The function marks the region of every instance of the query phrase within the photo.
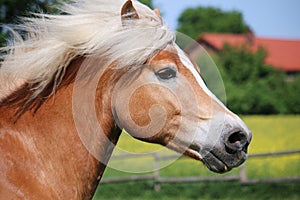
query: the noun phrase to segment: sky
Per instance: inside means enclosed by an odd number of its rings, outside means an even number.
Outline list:
[[[181,13],[187,8],[191,8],[200,6],[205,7],[211,6],[219,8],[224,11],[236,10],[242,13],[245,21],[254,32],[256,36],[273,38],[292,39],[300,39],[300,0],[152,0],[155,8],[156,7],[160,9],[164,19],[168,25],[172,30],[176,30],[177,24],[177,20]]]

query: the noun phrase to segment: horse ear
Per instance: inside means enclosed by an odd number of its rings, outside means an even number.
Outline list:
[[[158,8],[156,8],[152,11],[154,11],[156,15],[160,18],[161,23],[162,23],[162,19],[160,11]]]
[[[128,0],[123,6],[121,11],[121,15],[122,21],[123,23],[125,20],[138,19],[139,19],[139,17],[136,10],[133,5],[131,0]]]
[[[159,9],[157,8],[156,8],[153,10],[157,16],[161,18],[161,14]]]

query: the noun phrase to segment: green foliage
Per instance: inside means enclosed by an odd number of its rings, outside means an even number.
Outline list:
[[[153,9],[154,8],[153,5],[152,0],[139,0],[140,2],[144,4]]]
[[[279,95],[283,102],[284,102],[285,108],[285,113],[291,113],[300,114],[300,74],[296,75],[293,81],[287,83],[283,89],[283,93],[280,95]]]
[[[228,45],[224,45],[224,50],[220,53],[217,61],[222,75],[227,93],[227,104],[230,109],[239,114],[274,114],[299,113],[299,80],[288,82],[285,81],[285,73],[265,64],[264,61],[267,54],[263,49],[260,49],[256,52],[252,52],[245,47],[241,48],[235,48]]]
[[[241,13],[236,11],[224,12],[219,9],[209,7],[207,8],[200,7],[196,8],[191,8],[184,11],[179,18],[178,23],[179,21],[178,31],[188,35],[193,38],[197,38],[200,34],[204,32],[227,33],[244,33],[247,31],[248,27],[243,20],[243,17]]]
[[[7,36],[5,33],[0,33],[0,47],[5,46],[5,44]]]
[[[51,5],[52,5],[61,1],[62,0],[1,0],[0,3],[0,24],[13,24],[17,23],[21,16],[30,16],[32,12],[37,12],[52,13],[56,11]],[[5,43],[5,42],[8,37],[8,35],[5,31],[1,25],[0,28],[0,32],[2,32],[0,36],[0,44],[2,47]]]
[[[18,16],[22,16],[27,15],[31,12],[39,11],[46,12],[50,10],[50,5],[54,4],[54,0],[21,0],[23,1],[17,0],[2,0],[0,4],[1,11],[0,20],[2,24],[11,23],[15,21]]]

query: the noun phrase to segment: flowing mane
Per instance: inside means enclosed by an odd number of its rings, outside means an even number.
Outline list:
[[[59,15],[35,14],[35,18],[24,18],[23,23],[15,26],[14,30],[21,30],[25,34],[21,36],[14,32],[14,41],[12,45],[2,48],[3,55],[0,70],[0,105],[15,104],[17,103],[25,109],[38,108],[42,101],[56,90],[64,78],[69,65],[75,58],[96,55],[104,58],[109,62],[113,62],[118,63],[117,68],[122,68],[130,66],[137,66],[146,62],[147,58],[153,57],[157,50],[163,49],[166,45],[174,41],[175,35],[163,23],[160,17],[147,7],[137,1],[132,1],[140,18],[139,20],[131,20],[124,24],[121,22],[120,13],[120,9],[126,0],[73,0],[71,3],[65,4],[58,9],[64,14]],[[27,94],[22,96],[22,91]]]

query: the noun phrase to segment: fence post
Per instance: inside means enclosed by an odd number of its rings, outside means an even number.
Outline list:
[[[159,163],[159,159],[157,153],[155,153],[153,154],[154,158],[154,173],[153,171],[154,179],[154,190],[156,191],[160,191],[161,187],[159,180],[159,167],[160,167]]]
[[[240,177],[240,182],[243,183],[247,183],[248,181],[247,173],[246,172],[246,164],[244,163],[240,168],[239,179]]]

